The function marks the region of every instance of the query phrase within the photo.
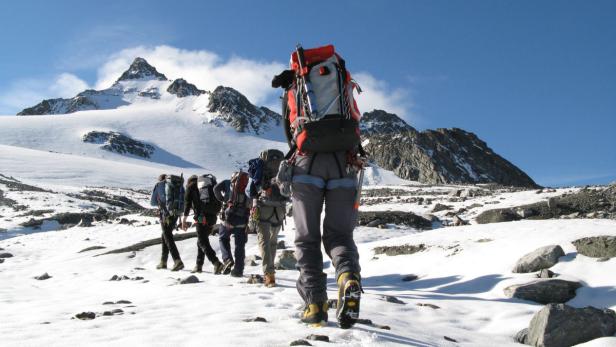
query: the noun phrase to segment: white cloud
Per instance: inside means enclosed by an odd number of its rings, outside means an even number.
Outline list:
[[[69,73],[63,73],[49,79],[22,79],[13,82],[5,93],[0,93],[0,114],[15,113],[21,111],[21,109],[32,106],[40,102],[44,99],[61,97],[66,98],[71,97],[88,88],[88,84],[74,75]]]
[[[410,98],[410,91],[400,88],[392,88],[385,82],[377,79],[369,73],[363,72],[353,74],[353,78],[359,83],[363,93],[356,97],[359,109],[362,113],[371,111],[375,109],[380,109],[395,114],[408,121],[412,121],[414,117],[410,111],[413,105]]]

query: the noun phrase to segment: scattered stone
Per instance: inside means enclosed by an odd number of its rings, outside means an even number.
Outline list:
[[[548,246],[545,246],[525,255],[518,260],[512,271],[515,273],[527,273],[534,272],[552,267],[557,263],[559,258],[565,255],[563,249],[558,245],[552,245]]]
[[[76,313],[75,318],[83,320],[92,320],[96,318],[96,314],[93,312],[83,312],[78,314],[77,315]]]
[[[133,252],[126,257],[129,259],[131,259],[136,257],[136,252],[133,251]]]
[[[562,304],[551,304],[546,306],[534,315],[530,323],[528,330],[528,338],[527,343],[534,346],[556,347],[557,346],[571,346],[586,342],[600,337],[613,336],[616,332],[616,313],[609,309],[598,309],[593,307],[579,308],[575,308]]]
[[[250,284],[260,284],[264,283],[264,279],[263,276],[256,274],[251,274],[248,279],[247,283]]]
[[[390,256],[405,255],[409,255],[426,250],[427,246],[424,244],[420,244],[418,245],[411,245],[389,246],[380,246],[373,249],[376,254],[384,254]]]
[[[51,278],[53,277],[48,274],[49,273],[45,273],[39,276],[33,277],[37,280],[46,280]]]
[[[0,264],[1,264],[6,260],[4,258],[0,258]]]
[[[469,223],[457,215],[456,214],[453,218],[453,225],[455,226],[459,226],[468,225]]]
[[[548,269],[542,269],[537,275],[538,278],[552,278],[557,276],[554,272]]]
[[[417,306],[424,307],[428,307],[434,309],[440,309],[440,307],[436,305],[432,304],[417,303]]]
[[[126,276],[128,275],[123,275],[121,278],[121,280],[130,280],[130,277]]]
[[[111,311],[114,314],[123,314],[124,312],[123,310],[118,308],[119,309],[115,309]]]
[[[616,257],[616,236],[610,236],[606,235],[604,236],[600,236],[583,238],[573,241],[574,246],[575,246],[578,253],[589,257],[600,258],[611,258]]]
[[[510,298],[515,298],[537,302],[542,304],[559,303],[564,303],[574,298],[576,294],[576,290],[582,286],[579,282],[568,281],[559,279],[539,279],[529,283],[509,286],[504,289],[505,295]]]
[[[325,335],[322,335],[312,334],[308,336],[307,335],[306,339],[309,340],[325,342],[330,342],[329,337]]]
[[[185,278],[180,281],[180,284],[190,284],[199,283],[199,280],[195,275],[191,275]]]
[[[104,311],[102,315],[105,316],[111,316],[114,314],[110,311]]]
[[[8,258],[12,258],[14,256],[10,253],[0,253],[0,258],[4,258],[4,259]]]
[[[528,333],[529,329],[527,328],[525,328],[523,329],[514,335],[514,341],[521,344],[528,344]]]
[[[491,242],[494,240],[487,238],[483,238],[476,241],[478,243],[484,243]]]
[[[279,240],[281,241],[278,241],[277,245],[277,249],[280,250],[285,249],[286,247],[284,240]]]
[[[457,343],[458,341],[454,339],[447,336],[444,336],[444,339],[451,342]]]
[[[113,275],[110,279],[109,281],[116,281],[120,280],[120,277],[116,275]]]
[[[406,303],[399,299],[394,296],[386,295],[381,295],[381,299],[385,300],[386,302],[398,304],[406,304]]]
[[[92,247],[88,247],[84,249],[83,249],[77,253],[89,252],[88,251],[104,249],[107,247],[101,246],[90,246]]]
[[[520,216],[509,209],[495,209],[493,210],[488,210],[483,212],[476,217],[476,221],[480,224],[497,223],[515,221],[522,219]]]
[[[245,322],[267,322],[267,320],[265,318],[261,317],[253,317],[255,318],[250,318],[242,320]]]
[[[336,299],[329,299],[328,302],[328,308],[331,309],[336,309],[337,307],[338,300]]]
[[[295,256],[295,252],[292,250],[284,250],[279,254],[278,258],[278,262],[275,264],[276,269],[283,270],[296,270],[296,268],[297,260]]]
[[[114,305],[114,302],[106,301],[108,302],[105,302],[101,305]]]
[[[408,274],[410,275],[405,275],[402,279],[402,281],[407,282],[414,281],[418,279],[419,278],[418,276],[413,274]]]
[[[453,207],[448,205],[437,203],[432,210],[433,214],[434,213],[447,210],[451,210],[452,208]]]
[[[308,341],[301,339],[297,339],[299,340],[292,341],[290,344],[290,346],[313,346]]]

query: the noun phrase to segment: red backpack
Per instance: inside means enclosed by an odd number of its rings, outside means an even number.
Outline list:
[[[359,120],[361,116],[353,96],[353,89],[361,90],[345,66],[345,61],[336,53],[333,45],[304,50],[299,44],[297,50],[291,54],[290,69],[275,78],[271,85],[284,87],[283,114],[285,118],[285,131],[291,147],[305,153],[310,152],[314,153],[325,152],[350,151],[357,150],[360,144]],[[273,82],[281,76],[288,81],[280,83]]]

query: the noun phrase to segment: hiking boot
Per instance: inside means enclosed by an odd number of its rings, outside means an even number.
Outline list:
[[[214,270],[214,274],[217,275],[221,274],[223,269],[223,264],[219,261],[215,261],[217,262],[213,263]]]
[[[272,273],[266,273],[265,275],[265,279],[264,283],[266,287],[271,288],[276,286],[275,279],[275,275]]]
[[[237,271],[234,270],[230,272],[230,276],[240,278],[238,277],[243,277],[243,273],[238,271]]]
[[[192,273],[202,273],[202,271],[203,265],[201,264],[196,264],[194,268],[191,272]]]
[[[360,276],[357,274],[349,272],[345,272],[340,275],[337,281],[339,289],[338,290],[338,301],[336,315],[340,329],[350,329],[356,322],[359,317],[361,291]]]
[[[156,269],[167,269],[167,262],[165,261],[161,261],[156,267]]]
[[[303,313],[301,318],[301,322],[305,323],[311,326],[317,327],[321,327],[326,326],[328,319],[328,302],[322,303],[308,304],[305,309]]]
[[[184,269],[184,265],[182,261],[180,260],[178,260],[174,262],[174,265],[171,271],[178,271]]]
[[[227,259],[223,264],[221,272],[226,275],[230,273],[231,272],[234,265],[234,261],[231,259]]]

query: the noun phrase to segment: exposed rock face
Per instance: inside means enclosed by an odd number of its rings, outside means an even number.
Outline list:
[[[282,119],[280,115],[263,106],[259,108],[254,105],[243,95],[236,90],[229,87],[219,86],[211,93],[208,106],[209,112],[217,114],[218,120],[227,123],[239,132],[247,132],[251,131],[257,134],[259,134],[268,129],[271,124],[280,125]]]
[[[581,308],[575,308],[562,304],[550,304],[539,311],[532,319],[529,325],[527,343],[533,346],[555,347],[566,346],[571,346],[592,340],[597,338],[614,335],[616,332],[616,313],[608,309],[599,309],[591,307]]]
[[[166,76],[158,71],[143,58],[137,57],[132,63],[128,69],[121,76],[117,81],[137,80],[148,79],[154,79],[163,81],[167,80]]]
[[[549,246],[542,247],[530,253],[525,255],[517,262],[512,271],[515,273],[527,273],[534,272],[549,268],[558,263],[559,258],[565,255],[563,249],[558,245],[551,245]]]
[[[511,209],[495,209],[493,210],[488,210],[483,212],[476,217],[477,223],[482,224],[496,223],[505,222],[515,221],[523,219]]]
[[[177,97],[196,96],[200,95],[205,93],[205,91],[199,89],[194,85],[181,78],[174,80],[172,84],[167,88],[167,92],[176,95]]]
[[[142,143],[127,136],[116,132],[111,132],[91,131],[83,136],[83,142],[98,144],[102,144],[101,148],[108,151],[121,154],[130,154],[144,158],[150,158],[156,149],[151,145]]]
[[[496,183],[510,186],[531,187],[537,187],[536,183],[527,175],[515,166],[495,153],[481,140],[476,135],[457,128],[430,130],[419,132],[395,115],[379,110],[374,110],[363,115],[360,126],[364,137],[370,140],[366,148],[379,166],[392,171],[401,178],[433,184],[460,183]]]
[[[564,303],[574,298],[576,294],[576,290],[582,286],[579,282],[568,281],[559,279],[539,279],[532,282],[524,284],[510,286],[504,289],[504,292],[507,297],[537,302],[542,304],[557,303]]]
[[[374,247],[374,251],[376,255],[383,254],[390,256],[405,255],[409,255],[426,250],[427,248],[425,244],[421,244],[417,245],[411,245],[389,246],[384,246]]]
[[[279,255],[277,263],[275,265],[276,269],[283,270],[296,270],[297,258],[296,260],[295,254],[293,250],[282,250]]]
[[[578,253],[589,257],[602,258],[611,258],[616,257],[616,236],[609,236],[604,236],[590,237],[579,239],[572,242],[576,248]]]
[[[17,114],[18,116],[35,115],[43,115],[56,114],[73,113],[79,111],[90,110],[94,110],[99,108],[97,104],[81,93],[73,98],[67,99],[60,98],[43,100],[42,102],[32,107],[23,110]]]
[[[415,214],[411,212],[397,211],[359,211],[359,225],[373,227],[381,227],[387,224],[406,225],[418,229],[430,229],[432,225],[431,221]]]

